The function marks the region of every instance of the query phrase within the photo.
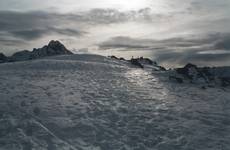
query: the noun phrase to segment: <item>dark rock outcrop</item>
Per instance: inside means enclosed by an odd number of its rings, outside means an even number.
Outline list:
[[[7,61],[9,59],[2,53],[0,53],[0,63],[3,63]]]
[[[113,59],[119,60],[118,57],[117,57],[113,55],[112,56],[108,56]]]
[[[161,66],[156,66],[158,67],[160,71],[167,71],[167,69]]]
[[[33,51],[30,51],[26,50],[14,53],[11,57],[8,58],[8,62],[23,61],[35,59],[45,57],[59,55],[67,55],[74,54],[66,48],[63,44],[58,41],[55,41],[53,40],[49,42],[49,44],[44,46],[44,47],[36,49],[33,49]],[[1,63],[1,59],[0,57],[0,61]]]
[[[139,61],[139,59],[134,59],[133,57],[130,61],[132,65],[134,65],[140,68],[144,68],[144,67]]]
[[[192,82],[192,80],[196,80],[201,79],[207,83],[212,81],[215,80],[215,76],[214,75],[211,71],[212,69],[208,67],[204,67],[200,68],[193,64],[188,63],[185,67],[176,69],[176,72],[179,74],[184,75],[182,76],[189,78]]]
[[[127,61],[122,57],[120,57],[119,60],[123,61]]]
[[[167,70],[163,67],[158,65],[157,62],[150,60],[152,59],[142,57],[134,58],[133,57],[129,60],[127,60],[122,57],[119,58],[113,55],[112,56],[108,56],[109,58],[117,60],[130,62],[131,64],[137,67],[141,68],[145,68],[145,65],[147,68],[147,66],[151,68],[151,66],[153,70],[156,71],[165,71]]]
[[[156,62],[151,60],[152,59],[141,57],[140,56],[139,60],[141,63],[151,65],[157,65],[157,63]]]
[[[74,54],[66,48],[63,44],[58,41],[52,41],[54,40],[50,41],[48,45],[44,46],[43,48],[35,49],[30,53],[32,53],[32,57],[35,58],[37,58],[49,56],[59,55],[63,55]]]
[[[215,85],[226,87],[230,86],[230,80],[229,73],[225,74],[222,73],[228,70],[228,69],[224,70],[220,68],[219,69],[207,67],[198,67],[195,65],[191,64],[187,64],[185,67],[176,69],[174,70],[185,80],[183,81],[188,81],[189,83],[200,84],[206,87],[212,87]]]
[[[181,74],[188,77],[190,79],[192,79],[194,77],[194,73],[198,72],[198,67],[195,65],[190,63],[185,66],[186,67],[176,69],[176,72],[179,74]]]
[[[10,62],[21,61],[30,60],[34,57],[32,57],[32,53],[30,51],[26,50],[18,52],[14,53],[10,58],[9,56],[9,60]]]
[[[127,60],[122,57],[119,58],[113,55],[112,56],[108,56],[109,58],[118,60],[125,61]]]

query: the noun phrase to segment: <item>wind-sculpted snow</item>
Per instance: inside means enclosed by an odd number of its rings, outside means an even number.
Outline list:
[[[5,64],[0,64],[0,150],[29,150],[33,149],[40,150],[226,150],[230,149],[230,112],[229,89],[211,88],[203,90],[194,86],[184,84],[180,85],[162,80],[163,75],[159,74],[152,74],[149,70],[135,68],[125,63],[100,56],[86,55],[74,55],[70,56],[62,56],[30,61]]]

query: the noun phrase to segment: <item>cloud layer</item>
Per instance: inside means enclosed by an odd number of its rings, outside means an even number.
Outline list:
[[[177,0],[173,1],[169,0],[157,0],[153,1],[149,0],[135,0],[130,3],[127,1],[113,1],[101,0],[96,2],[93,0],[72,0],[68,1],[60,0],[53,0],[46,2],[35,0],[23,0],[19,2],[15,0],[0,1],[0,52],[7,54],[22,49],[29,49],[42,46],[50,40],[61,40],[68,47],[74,49],[86,49],[91,52],[107,55],[106,50],[110,50],[122,52],[128,56],[132,56],[134,51],[138,51],[139,54],[148,52],[148,56],[167,65],[178,65],[190,62],[196,62],[202,65],[209,63],[213,65],[230,65],[229,59],[230,39],[230,19],[229,15],[230,1],[222,0],[217,1],[213,0],[202,1],[198,0]]]
[[[204,37],[193,36],[193,38],[173,38],[161,40],[142,39],[127,37],[114,37],[110,39],[99,44],[100,49],[109,50],[107,49],[123,51],[127,53],[129,51],[142,51],[143,53],[147,52],[151,52],[154,59],[165,65],[170,66],[183,65],[190,62],[195,63],[202,65],[223,65],[230,62],[230,44],[229,46],[230,38],[230,34],[222,34],[211,34]]]
[[[167,19],[171,16],[166,16],[156,15],[152,14],[150,8],[146,8],[135,11],[126,11],[122,12],[114,9],[93,9],[89,11],[74,13],[63,14],[59,13],[45,12],[36,11],[30,12],[1,11],[0,12],[0,35],[1,39],[0,42],[1,46],[8,46],[10,42],[14,46],[16,41],[32,42],[43,38],[52,35],[58,37],[65,37],[78,39],[88,34],[90,29],[96,27],[100,27],[112,25],[117,24],[124,24],[130,22],[136,22],[149,23],[155,20],[162,21],[163,19]]]

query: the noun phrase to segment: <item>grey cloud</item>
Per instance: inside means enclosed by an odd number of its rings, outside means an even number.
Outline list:
[[[47,29],[51,32],[55,32],[59,34],[73,36],[83,36],[89,32],[83,31],[82,31],[74,29],[66,28],[62,29],[58,28],[49,28]]]
[[[107,49],[125,48],[129,49],[129,48],[133,48],[137,50],[143,50],[143,48],[146,50],[160,49],[164,49],[164,48],[168,49],[168,47],[173,48],[171,47],[183,48],[195,46],[202,45],[204,44],[204,40],[193,39],[175,38],[160,40],[145,39],[137,38],[126,37],[122,36],[117,36],[119,37],[114,37],[110,39],[99,44],[98,45],[102,50]],[[130,49],[132,50],[134,49]]]
[[[217,0],[219,1],[213,0],[204,1],[196,0],[192,0],[190,4],[190,5],[189,9],[194,12],[205,12],[214,13],[221,12],[223,13],[227,12],[230,5],[230,2],[225,0]],[[212,11],[214,12],[209,12]],[[214,10],[216,11],[213,11]]]
[[[142,49],[149,48],[149,47],[152,42],[152,40],[144,39],[137,39],[129,37],[119,36],[118,37],[114,37],[110,39],[107,41],[103,42],[97,45],[102,49],[113,49],[118,48],[135,49]]]
[[[15,37],[21,38],[27,40],[33,40],[41,37],[47,32],[44,30],[36,29],[33,29],[29,30],[25,30],[13,31],[9,31],[9,33],[13,35]]]
[[[68,23],[68,21],[71,23],[75,22],[78,23],[106,24],[117,23],[132,21],[139,21],[150,22],[156,20],[158,21],[163,20],[167,20],[173,16],[171,15],[166,15],[156,14],[152,13],[150,8],[144,8],[146,9],[141,9],[137,11],[119,11],[115,9],[93,9],[89,11],[72,13],[63,14],[47,12],[24,12],[4,11],[0,11],[0,29],[5,30],[11,29],[15,29],[15,25],[19,25],[19,28],[30,28],[32,24],[33,25],[37,26],[38,25],[44,26],[45,25],[52,25],[64,23]]]
[[[230,34],[229,36],[225,36],[225,37],[221,39],[216,42],[215,47],[217,49],[221,49],[230,50]]]
[[[47,12],[24,12],[4,11],[0,11],[0,32],[5,32],[17,38],[21,38],[27,40],[32,40],[40,38],[48,34],[53,33],[65,35],[70,36],[82,36],[88,33],[80,29],[75,29],[82,25],[84,27],[96,25],[104,25],[109,24],[126,22],[133,21],[150,21],[155,19],[153,18],[164,18],[164,16],[155,15],[151,14],[151,10],[147,8],[136,11],[131,11],[121,12],[117,10],[113,9],[95,9],[88,11],[69,14],[63,14]],[[71,24],[72,27],[65,28],[66,24]],[[75,28],[72,26],[76,24]]]
[[[222,54],[200,54],[195,51],[189,50],[182,52],[169,51],[162,53],[158,52],[154,54],[154,56],[155,60],[160,62],[162,64],[172,67],[179,65],[183,66],[184,65],[188,63],[193,63],[199,65],[206,66],[225,65],[230,64],[230,53]]]
[[[0,11],[0,41],[1,49],[9,49],[9,50],[21,48],[26,49],[33,47],[32,43],[37,41],[50,35],[62,38],[72,38],[77,40],[90,33],[88,32],[89,28],[97,26],[115,24],[115,23],[120,24],[130,22],[150,22],[157,19],[161,20],[168,18],[168,16],[154,15],[149,8],[133,11],[124,11],[122,12],[115,9],[95,9],[87,11],[81,12],[60,14],[60,13],[49,12],[35,11],[26,12],[10,11]],[[4,50],[3,53],[8,53],[8,50]],[[145,48],[142,46],[137,46],[140,48]],[[122,46],[128,46],[127,44]]]
[[[23,39],[25,44],[28,40],[32,41],[43,37],[51,34],[55,34],[78,37],[83,36],[88,33],[87,32],[74,28],[68,28],[64,27],[64,22],[67,23],[73,23],[73,21],[64,15],[60,14],[41,12],[20,12],[4,11],[0,11],[0,44],[5,46],[10,45],[20,44]],[[16,38],[17,40],[14,39]]]
[[[216,32],[216,34],[212,34],[202,37],[196,36],[196,38],[175,38],[160,40],[143,39],[127,37],[114,37],[109,40],[98,45],[102,49],[119,49],[119,51],[121,47],[124,52],[129,51],[133,51],[133,50],[145,52],[145,51],[152,52],[152,57],[157,61],[163,64],[169,65],[176,65],[180,64],[183,65],[189,62],[200,64],[207,64],[205,65],[222,63],[223,64],[230,63],[230,52],[227,50],[230,50],[229,45],[230,37],[230,33],[221,34]],[[220,53],[219,54],[220,50],[226,50],[226,52]]]
[[[87,32],[75,30],[73,29],[64,29],[52,28],[48,27],[44,29],[35,29],[25,30],[13,31],[9,31],[9,33],[16,37],[17,37],[27,40],[32,40],[40,38],[45,35],[54,33],[63,35],[72,36],[82,36],[86,34],[87,34]]]
[[[12,46],[22,45],[26,44],[26,42],[22,40],[9,37],[1,37],[0,35],[0,45],[10,46],[14,45]]]
[[[205,2],[199,2],[199,0],[190,0],[187,2],[192,2],[190,8],[187,10],[177,10],[180,1],[172,2],[175,10],[168,13],[161,13],[157,14],[152,12],[151,8],[146,8],[134,11],[121,11],[114,9],[95,9],[83,12],[69,13],[62,14],[51,12],[26,12],[4,11],[0,11],[0,45],[7,46],[26,44],[28,42],[39,39],[51,34],[54,35],[63,35],[67,36],[62,38],[76,37],[80,38],[85,35],[90,33],[87,32],[89,28],[97,26],[102,27],[106,25],[116,24],[120,25],[124,23],[131,22],[138,25],[141,24],[147,24],[151,27],[142,30],[153,37],[155,33],[159,36],[158,31],[151,30],[150,28],[163,29],[162,34],[164,34],[168,37],[173,35],[174,38],[159,40],[140,38],[134,38],[126,36],[128,35],[132,35],[132,33],[117,37],[112,38],[97,45],[102,49],[115,49],[127,51],[131,50],[152,52],[156,59],[164,61],[168,60],[185,62],[195,60],[199,61],[203,60],[212,61],[221,61],[222,57],[224,61],[228,56],[228,54],[202,54],[198,53],[211,50],[230,50],[230,37],[229,30],[227,27],[230,23],[228,6],[226,1],[220,0],[216,6],[216,0],[211,0],[212,3],[204,1]],[[180,37],[173,34],[188,33],[194,34],[198,33],[201,35],[209,34],[200,38],[199,35],[186,35],[189,37]],[[223,32],[220,34],[210,34],[212,32]],[[110,37],[114,35],[109,35],[106,37]],[[91,44],[86,43],[87,46]],[[91,37],[95,38],[94,35]]]
[[[123,36],[112,37],[112,38],[97,45],[102,49],[111,48],[139,48],[142,50],[141,48],[144,48],[148,50],[152,50],[154,48],[158,48],[156,49],[163,48],[168,49],[172,48],[185,49],[190,49],[194,47],[200,47],[200,49],[205,48],[204,50],[209,49],[221,49],[230,50],[230,33],[224,33],[226,34],[220,33],[217,33],[213,34],[207,34],[209,35],[199,37],[199,35],[193,35],[195,36],[190,35],[190,37],[171,38],[167,39],[159,40],[148,39],[138,38],[134,38]]]
[[[152,22],[157,20],[157,21],[161,22],[160,21],[168,20],[174,16],[172,15],[173,14],[169,15],[156,14],[152,12],[150,8],[145,8],[135,11],[126,11],[122,12],[115,9],[94,9],[84,14],[82,17],[83,20],[88,21],[93,23],[97,23],[106,24],[123,22],[132,21],[133,21]]]

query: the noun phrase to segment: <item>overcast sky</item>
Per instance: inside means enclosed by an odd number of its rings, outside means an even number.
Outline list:
[[[65,44],[71,50],[79,50],[83,52],[91,52],[106,55],[114,54],[126,57],[141,55],[150,57],[169,67],[178,65],[182,65],[188,62],[192,62],[201,65],[230,65],[230,0],[224,0],[153,0],[57,0],[51,0],[47,1],[41,0],[2,0],[0,3],[0,51],[8,55],[16,51],[26,49],[31,50],[35,47],[40,47],[48,43],[49,40],[59,40]]]

